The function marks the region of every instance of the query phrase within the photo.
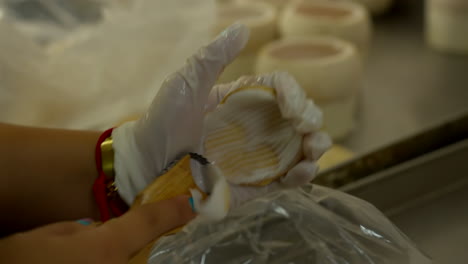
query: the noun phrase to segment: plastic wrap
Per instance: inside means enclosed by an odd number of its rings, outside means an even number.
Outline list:
[[[63,5],[65,1],[33,0],[26,1],[2,0],[0,5],[0,122],[8,122],[17,124],[82,129],[105,129],[129,117],[144,113],[165,77],[182,66],[186,59],[200,47],[211,39],[215,4],[213,0],[153,0],[88,1],[75,0],[73,4]],[[54,19],[45,19],[35,13],[46,14]]]
[[[8,21],[14,25],[15,29],[29,37],[41,45],[45,45],[69,34],[69,33],[83,25],[89,25],[97,23],[103,19],[103,11],[107,8],[117,7],[120,2],[112,2],[108,0],[7,0],[0,0],[1,16],[2,22]]]
[[[160,240],[153,249],[148,262],[152,264],[171,263],[201,263],[205,264],[216,263],[270,263],[361,263],[432,263],[430,259],[420,252],[407,237],[373,206],[366,202],[341,192],[315,185],[310,185],[301,190],[286,190],[255,199],[235,209],[222,221],[212,222],[196,219],[177,234]]]

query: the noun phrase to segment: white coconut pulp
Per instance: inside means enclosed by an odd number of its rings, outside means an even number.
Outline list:
[[[296,131],[291,121],[283,118],[277,103],[274,89],[262,87],[252,87],[240,90],[229,95],[214,111],[207,114],[205,121],[205,134],[204,153],[207,158],[218,166],[228,181],[235,184],[247,184],[258,185],[265,184],[284,174],[302,158],[302,135]]]

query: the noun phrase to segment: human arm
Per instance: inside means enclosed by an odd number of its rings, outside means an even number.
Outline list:
[[[97,176],[95,161],[95,148],[100,132],[92,131],[78,131],[27,127],[4,124],[0,124],[0,208],[2,215],[0,222],[2,233],[26,229],[53,222],[88,217],[97,218],[98,213],[92,192],[92,185]]]
[[[120,196],[130,205],[137,194],[156,178],[165,167],[179,155],[188,151],[195,151],[200,143],[204,108],[210,91],[224,67],[232,61],[244,46],[248,38],[248,31],[244,26],[236,25],[228,29],[211,43],[201,49],[178,71],[170,76],[163,84],[146,115],[134,122],[129,122],[114,129],[112,136],[114,141],[116,181]],[[85,217],[98,218],[97,208],[92,195],[92,185],[97,176],[94,151],[100,132],[85,132],[17,127],[4,125],[0,135],[2,145],[0,160],[2,180],[0,209],[4,209],[9,215],[3,220],[9,225],[23,225],[23,228],[55,221]]]
[[[184,224],[195,216],[190,207],[187,196],[180,196],[172,199],[145,205],[132,210],[120,217],[116,218],[101,225],[95,223],[85,226],[76,222],[71,221],[56,223],[13,235],[0,240],[0,263],[14,263],[21,264],[38,263],[57,264],[61,263],[118,264],[126,264],[137,252],[156,238],[170,230]]]

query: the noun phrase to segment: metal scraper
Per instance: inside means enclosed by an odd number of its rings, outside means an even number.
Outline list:
[[[198,186],[194,181],[190,164],[192,160],[203,166],[209,165],[210,163],[206,158],[199,154],[195,153],[188,153],[170,163],[161,173],[157,178],[142,191],[136,197],[132,207],[138,206],[143,204],[155,202],[168,199],[177,196],[187,194],[185,195],[190,195],[190,189],[196,189],[206,194],[212,184],[209,179],[205,179],[205,183],[204,186]]]

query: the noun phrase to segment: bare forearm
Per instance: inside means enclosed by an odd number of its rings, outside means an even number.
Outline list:
[[[14,229],[18,230],[59,220],[76,219],[87,217],[97,217],[98,213],[92,194],[92,185],[97,176],[95,165],[94,152],[95,145],[101,132],[74,131],[51,129],[44,129],[23,127],[0,124],[0,209],[2,213],[0,223],[3,228]]]

